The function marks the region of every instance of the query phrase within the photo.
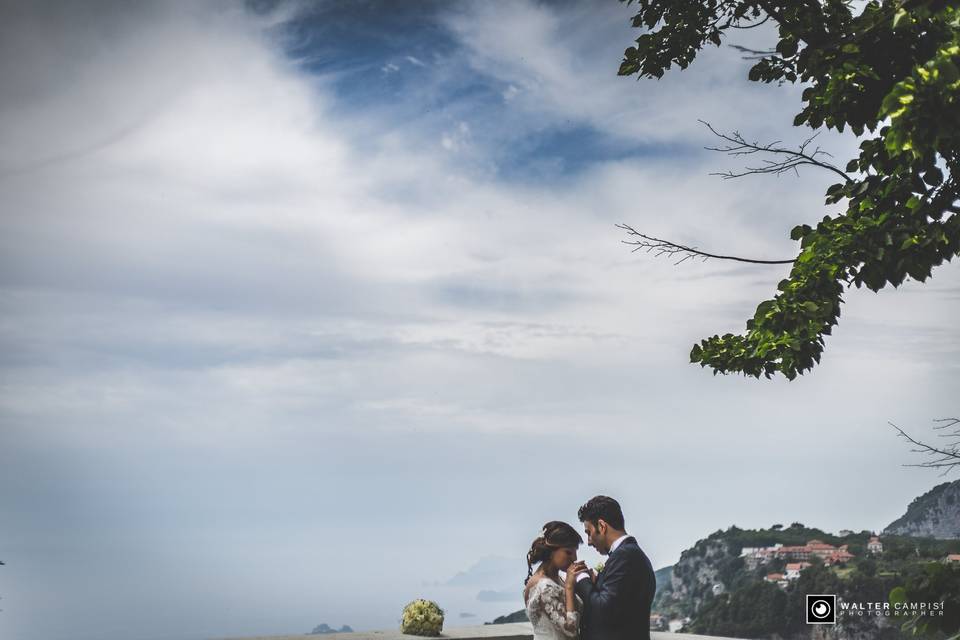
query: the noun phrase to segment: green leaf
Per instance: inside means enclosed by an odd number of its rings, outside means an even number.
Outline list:
[[[798,44],[796,40],[792,38],[788,39],[784,39],[779,42],[776,47],[776,51],[780,53],[785,58],[789,58],[797,54]]]
[[[836,183],[829,186],[825,194],[829,196],[834,196],[840,194],[843,190],[845,186],[843,183]],[[865,184],[864,182],[860,184]]]
[[[941,80],[950,85],[960,79],[960,71],[952,61],[944,58],[937,61],[936,66]]]
[[[690,359],[691,363],[699,362],[702,356],[703,351],[700,345],[696,343],[693,347],[690,353]]]
[[[903,241],[900,246],[900,251],[904,251],[912,246],[919,244],[918,239],[912,236],[910,236]]]
[[[902,8],[901,8],[895,13],[892,24],[892,28],[895,30],[903,25],[912,23],[912,19],[911,19],[907,10]]]
[[[906,589],[902,586],[898,586],[890,591],[888,599],[889,603],[892,605],[905,603],[907,600],[907,594]]]
[[[939,186],[943,181],[943,175],[942,171],[938,168],[934,167],[934,168],[927,171],[923,176],[923,181],[932,186]]]

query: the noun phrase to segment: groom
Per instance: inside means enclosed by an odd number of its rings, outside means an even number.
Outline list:
[[[584,526],[589,545],[608,558],[598,576],[582,562],[578,562],[570,568],[578,574],[575,590],[585,604],[581,622],[581,640],[650,640],[649,622],[652,602],[656,587],[654,571],[650,562],[633,537],[626,534],[623,515],[619,503],[608,496],[595,496],[579,509],[578,516]]]

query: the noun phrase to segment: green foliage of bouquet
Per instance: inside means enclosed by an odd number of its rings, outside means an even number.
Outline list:
[[[418,599],[405,606],[401,622],[401,632],[405,634],[436,637],[440,635],[444,619],[444,612],[436,602],[423,599]]]

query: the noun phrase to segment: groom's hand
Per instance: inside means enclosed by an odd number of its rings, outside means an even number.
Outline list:
[[[568,570],[568,575],[575,576],[576,583],[582,580],[589,579],[594,583],[594,577],[591,571],[584,561],[577,561],[570,566]]]
[[[588,567],[585,561],[577,561],[570,567],[570,571],[575,574],[587,574],[591,582],[595,583],[597,577],[595,572],[592,568]]]

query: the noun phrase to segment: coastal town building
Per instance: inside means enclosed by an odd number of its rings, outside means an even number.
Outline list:
[[[780,543],[770,547],[744,547],[741,551],[741,555],[744,559],[746,567],[752,570],[775,559],[806,563],[813,559],[818,559],[826,565],[844,564],[855,557],[848,549],[848,545],[842,545],[838,547],[815,539],[809,541],[804,545],[785,546]]]
[[[771,583],[775,584],[782,589],[787,588],[788,582],[783,573],[770,573],[764,578],[765,582]]]
[[[847,550],[847,546],[843,545],[829,556],[829,562],[826,564],[838,564],[842,565],[856,557]]]
[[[948,554],[944,560],[944,563],[952,565],[960,565],[960,554]]]
[[[670,621],[668,617],[660,614],[652,614],[650,617],[650,622],[649,629],[657,631],[668,631]]]
[[[808,562],[800,562],[798,563],[786,563],[784,576],[786,580],[790,581],[798,579],[802,570],[812,565]]]
[[[878,554],[882,553],[883,549],[882,543],[877,536],[872,536],[867,545],[867,552],[874,554]]]

